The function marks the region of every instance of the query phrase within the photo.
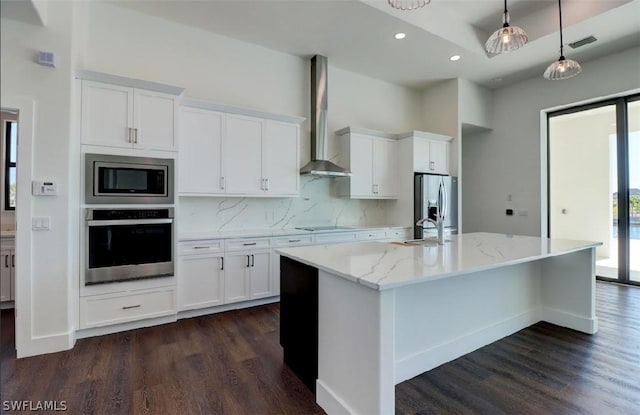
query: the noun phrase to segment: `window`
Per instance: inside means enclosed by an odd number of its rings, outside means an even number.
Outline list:
[[[5,128],[6,135],[5,146],[5,155],[4,194],[4,206],[5,210],[15,210],[16,204],[16,193],[17,161],[17,145],[18,125],[16,121],[6,121]]]

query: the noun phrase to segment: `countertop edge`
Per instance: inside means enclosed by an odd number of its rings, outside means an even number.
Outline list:
[[[524,257],[493,264],[471,267],[465,269],[434,275],[420,277],[411,280],[394,283],[382,284],[366,280],[361,277],[357,277],[297,256],[287,251],[295,247],[276,249],[276,253],[329,273],[336,275],[364,286],[379,291],[385,291],[391,289],[400,288],[412,285],[437,281],[448,278],[505,267],[544,259],[577,252],[587,249],[595,248],[602,245],[602,242],[591,242],[585,241],[585,245],[564,250],[560,252]],[[318,245],[317,248],[320,248],[324,245]]]

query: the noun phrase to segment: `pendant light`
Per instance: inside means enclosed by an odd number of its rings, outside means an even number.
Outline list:
[[[485,43],[485,50],[491,54],[498,54],[512,51],[518,49],[523,46],[528,42],[528,37],[524,30],[517,26],[510,26],[509,22],[510,18],[507,8],[507,0],[504,1],[503,26],[494,32]]]
[[[559,11],[560,43],[560,55],[559,59],[548,66],[543,75],[545,79],[552,80],[558,80],[567,79],[578,75],[581,71],[581,66],[577,61],[565,58],[563,54],[563,34],[562,23],[561,0],[558,0]]]
[[[393,8],[400,10],[415,10],[425,6],[431,2],[431,0],[387,0],[389,5]]]

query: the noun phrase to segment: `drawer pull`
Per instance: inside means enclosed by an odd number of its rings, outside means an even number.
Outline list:
[[[208,246],[197,246],[193,247],[193,249],[209,249],[212,247]]]
[[[138,305],[124,306],[121,308],[124,310],[136,308],[140,308],[141,306],[139,303]]]
[[[243,243],[244,246],[253,246],[257,244],[256,242],[253,242],[249,243]]]
[[[301,240],[299,239],[291,239],[287,242],[292,243],[301,242]]]

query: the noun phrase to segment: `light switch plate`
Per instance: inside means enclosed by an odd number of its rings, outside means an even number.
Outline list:
[[[32,230],[37,231],[43,231],[50,230],[50,217],[33,217],[32,220]]]

